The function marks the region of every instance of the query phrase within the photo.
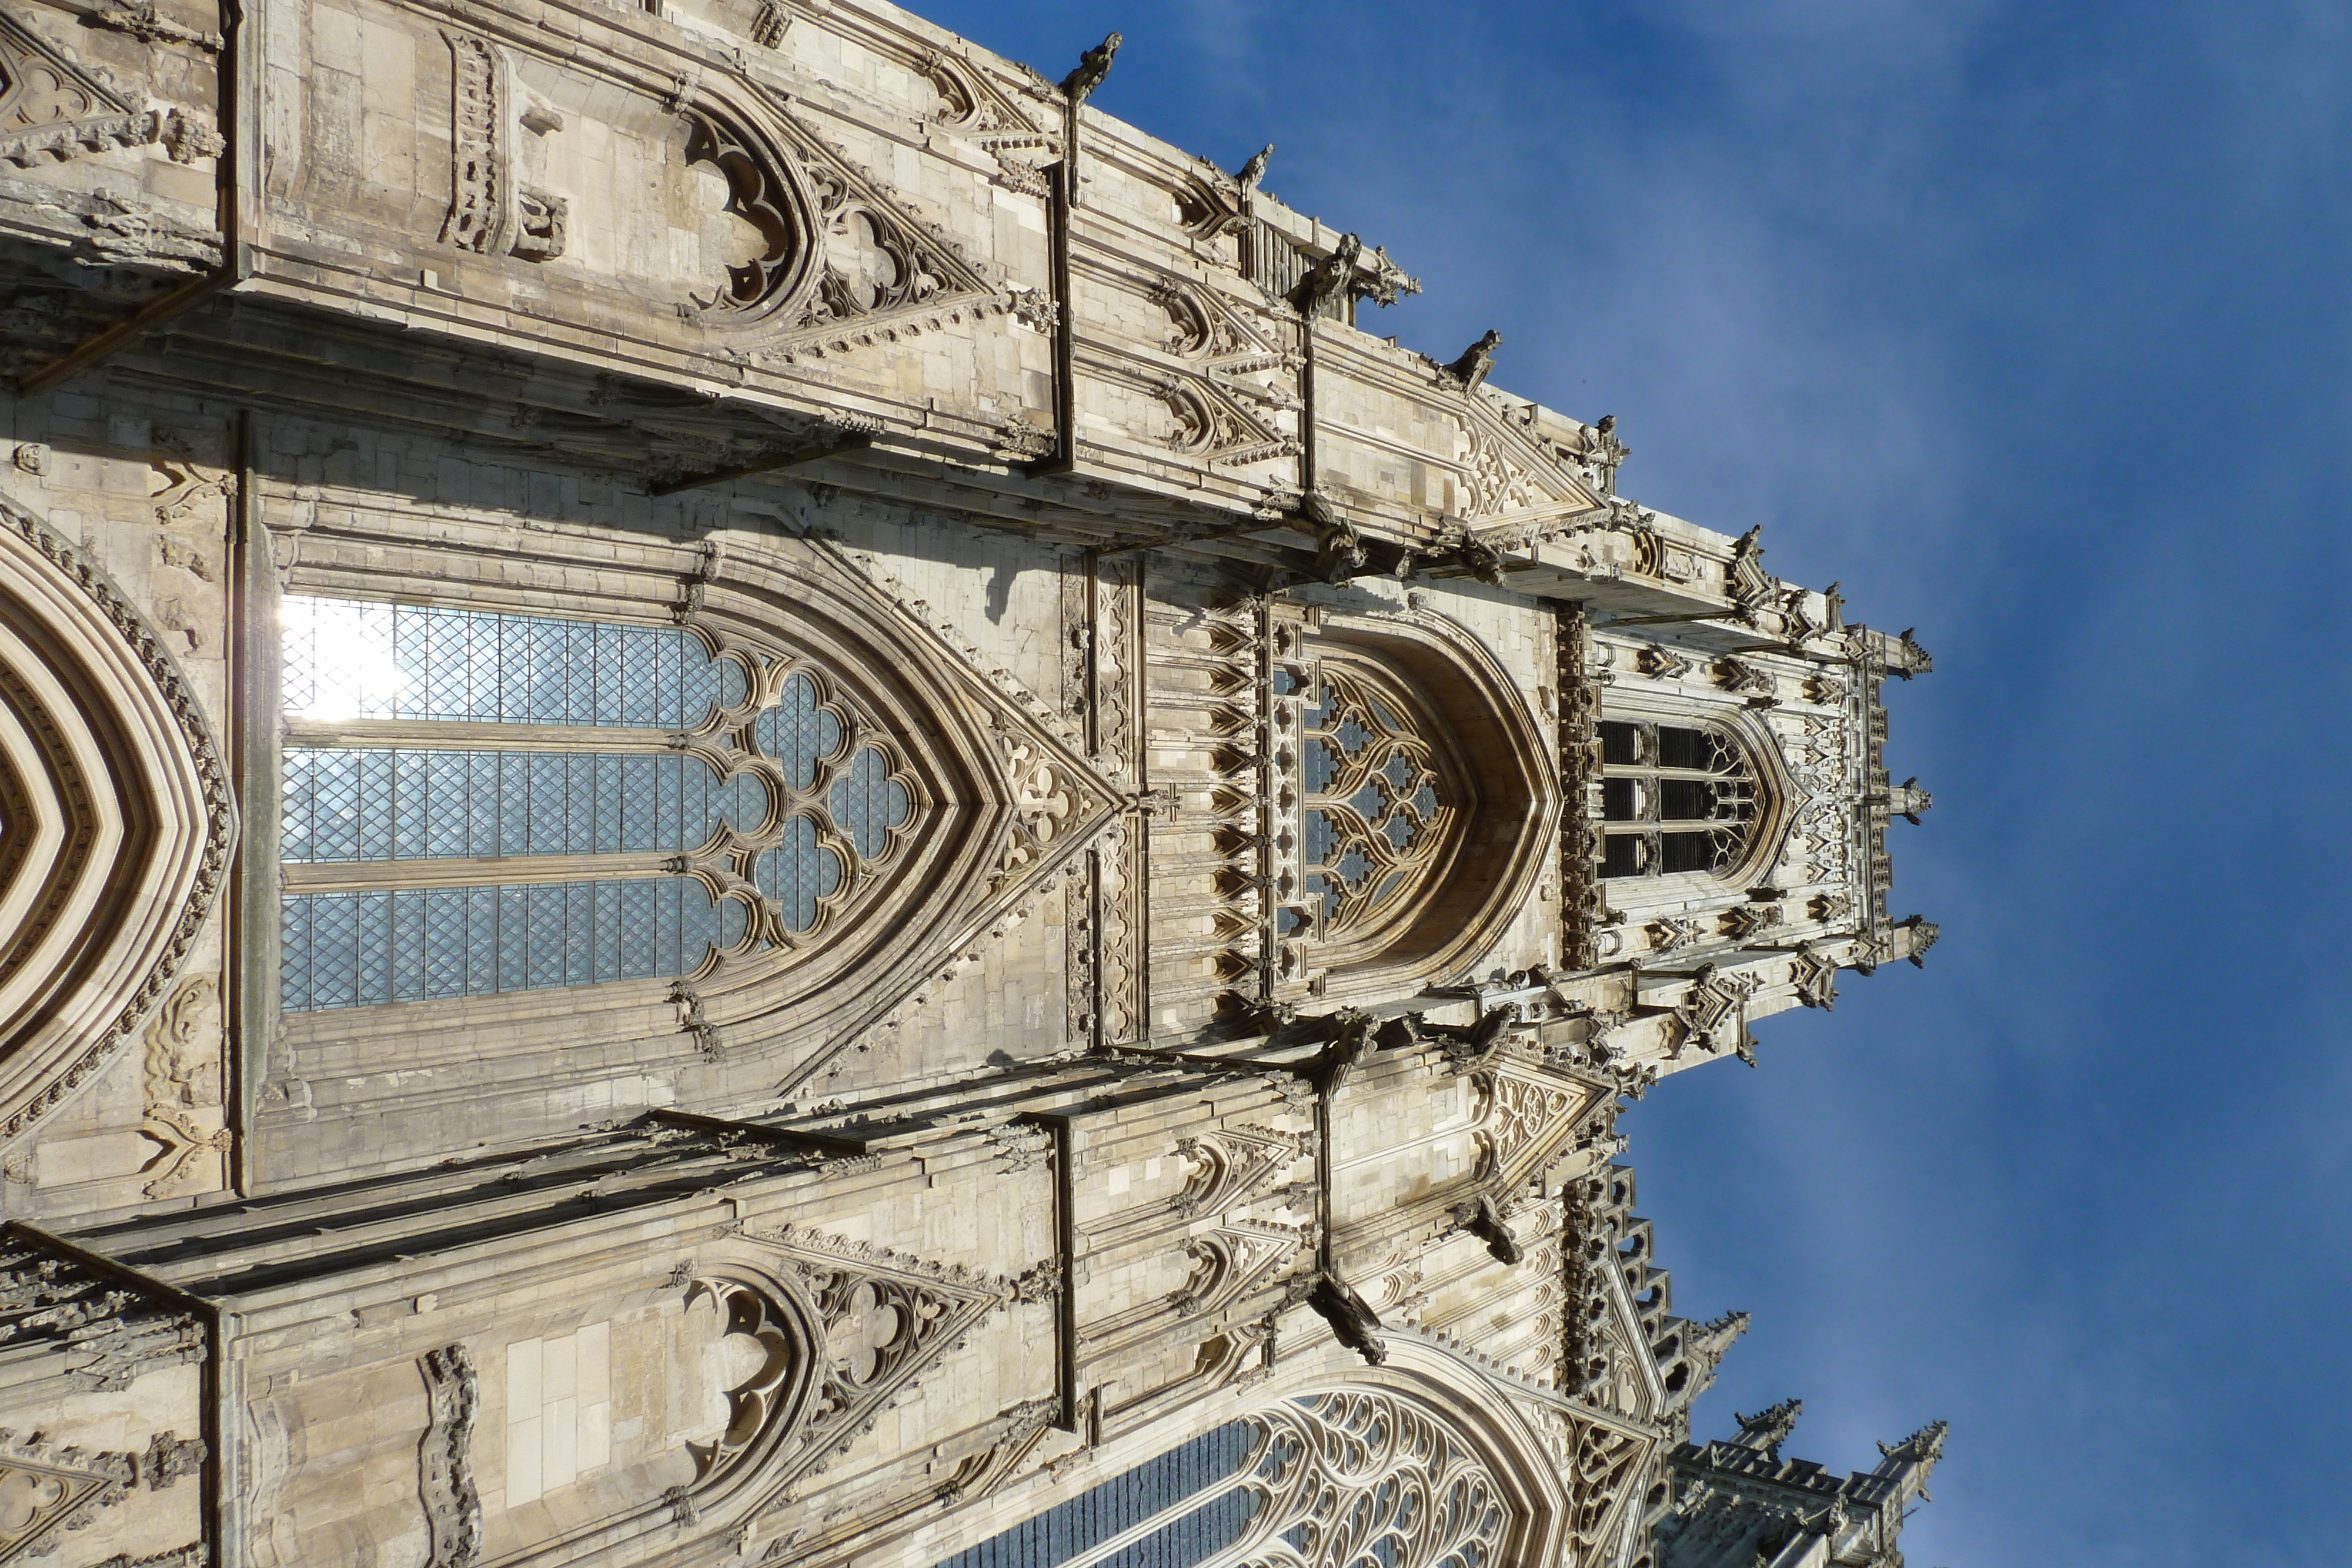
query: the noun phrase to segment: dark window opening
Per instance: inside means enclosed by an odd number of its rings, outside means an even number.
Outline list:
[[[1714,751],[1710,739],[1702,730],[1661,726],[1658,731],[1659,765],[1663,768],[1698,770],[1712,770]]]
[[[1663,779],[1659,781],[1660,818],[1665,821],[1689,821],[1708,820],[1712,813],[1712,786],[1704,781],[1680,779]]]
[[[1643,872],[1642,839],[1636,835],[1618,834],[1607,836],[1602,872],[1603,878],[1618,878],[1640,875]]]
[[[1713,835],[1705,833],[1669,833],[1662,836],[1661,871],[1668,874],[1689,872],[1706,872],[1717,869],[1712,842]]]

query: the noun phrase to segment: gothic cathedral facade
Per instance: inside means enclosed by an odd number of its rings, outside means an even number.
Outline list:
[[[1093,108],[1116,36],[1055,80],[871,0],[0,0],[0,359],[11,379],[0,518],[0,1565],[282,1568],[652,1567],[1886,1568],[1944,1435],[1929,1425],[1849,1478],[1780,1457],[1793,1404],[1693,1444],[1688,1409],[1746,1321],[1675,1316],[1613,1124],[1622,1103],[1684,1069],[1751,1054],[1754,1019],[1832,1002],[1840,974],[1920,956],[1935,926],[1889,913],[1888,825],[1929,803],[1887,774],[1885,690],[1929,657],[1765,568],[1763,546],[1660,514],[1621,493],[1619,436],[1489,385],[1498,337],[1441,362],[1365,329],[1413,280],[1390,256],[1227,172]]]

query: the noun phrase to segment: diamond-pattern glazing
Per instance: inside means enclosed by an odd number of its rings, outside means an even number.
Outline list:
[[[1381,677],[1372,671],[1326,662],[1320,692],[1303,716],[1302,771],[1308,808],[1302,819],[1308,904],[1319,908],[1320,935],[1329,937],[1363,924],[1406,893],[1433,864],[1441,826],[1449,816],[1430,745],[1403,716],[1418,709],[1382,689]]]
[[[701,849],[728,823],[746,834],[757,831],[770,811],[768,789],[754,772],[718,780],[701,758],[688,756],[289,748],[284,755],[280,856],[287,863],[626,852],[689,852]]]
[[[293,595],[282,606],[283,692],[288,714],[320,720],[429,719],[684,729],[701,724],[714,706],[736,706],[746,695],[741,669],[731,660],[712,658],[695,636],[682,628],[628,626]]]
[[[911,802],[905,787],[888,778],[888,762],[878,747],[862,747],[830,793],[829,807],[837,826],[849,837],[860,857],[869,859],[879,856],[887,847],[891,829],[903,824],[911,813]]]
[[[782,922],[787,930],[803,933],[814,925],[820,900],[832,896],[840,888],[844,873],[839,855],[831,848],[820,843],[817,826],[808,816],[796,816],[787,821],[782,844],[757,856],[751,879],[764,896],[778,907]]]
[[[721,779],[697,753],[440,748],[412,744],[298,746],[282,754],[281,847],[287,863],[717,853],[729,830],[756,852],[741,862],[786,929],[809,932],[856,892],[865,862],[887,857],[916,813],[908,787],[891,776],[898,753],[812,669],[793,675],[738,740],[771,761]],[[440,721],[690,730],[748,696],[742,665],[710,654],[685,630],[294,595],[283,602],[284,695],[289,716],[321,723]],[[711,900],[693,877],[664,877],[300,894],[281,900],[284,1009],[294,1012],[675,976],[747,939],[751,908],[743,900]]]
[[[822,706],[815,684],[806,674],[796,674],[785,683],[777,705],[763,711],[753,728],[754,741],[761,752],[780,763],[793,789],[807,790],[814,785],[820,762],[832,758],[841,746],[844,731],[838,716]]]
[[[281,1006],[289,1013],[691,973],[702,964],[713,946],[732,946],[744,938],[746,910],[734,899],[715,904],[697,878],[674,876],[645,880],[290,895],[281,905]]]

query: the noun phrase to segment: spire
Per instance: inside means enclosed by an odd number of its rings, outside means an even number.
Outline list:
[[[1687,1334],[1687,1358],[1692,1371],[1682,1396],[1686,1403],[1711,1385],[1722,1361],[1733,1343],[1748,1330],[1749,1314],[1736,1311],[1693,1328]]]
[[[1732,1446],[1759,1450],[1777,1461],[1779,1448],[1793,1430],[1802,1408],[1801,1400],[1791,1398],[1753,1416],[1734,1414],[1741,1427],[1739,1435],[1732,1440]]]

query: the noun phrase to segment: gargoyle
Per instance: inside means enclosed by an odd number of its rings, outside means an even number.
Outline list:
[[[1464,1026],[1419,1023],[1416,1029],[1421,1039],[1444,1042],[1446,1058],[1457,1072],[1467,1073],[1481,1070],[1492,1061],[1517,1018],[1517,1009],[1508,1004],[1487,1009],[1474,1024]]]
[[[1458,1226],[1484,1241],[1491,1257],[1507,1265],[1520,1262],[1523,1253],[1517,1240],[1506,1225],[1491,1197],[1482,1194],[1472,1203],[1458,1207],[1451,1212]]]
[[[1492,367],[1496,350],[1502,341],[1502,336],[1497,330],[1490,329],[1449,365],[1443,367],[1443,373],[1461,386],[1465,392],[1474,391],[1485,381]]]
[[[1079,65],[1063,79],[1059,89],[1074,106],[1083,104],[1108,77],[1114,57],[1123,42],[1123,35],[1113,31],[1097,46],[1083,52]]]
[[[1307,1303],[1325,1318],[1340,1343],[1362,1355],[1367,1364],[1377,1366],[1384,1362],[1388,1353],[1379,1333],[1382,1326],[1375,1312],[1337,1276],[1327,1270],[1318,1275]]]
[[[1347,300],[1354,290],[1362,246],[1360,235],[1350,233],[1342,235],[1333,253],[1314,265],[1302,276],[1290,299],[1302,315],[1313,317],[1335,302]]]
[[[1335,1095],[1346,1079],[1377,1050],[1372,1016],[1354,1008],[1344,1008],[1328,1016],[1329,1031],[1314,1062],[1306,1071],[1319,1093],[1327,1098]]]

